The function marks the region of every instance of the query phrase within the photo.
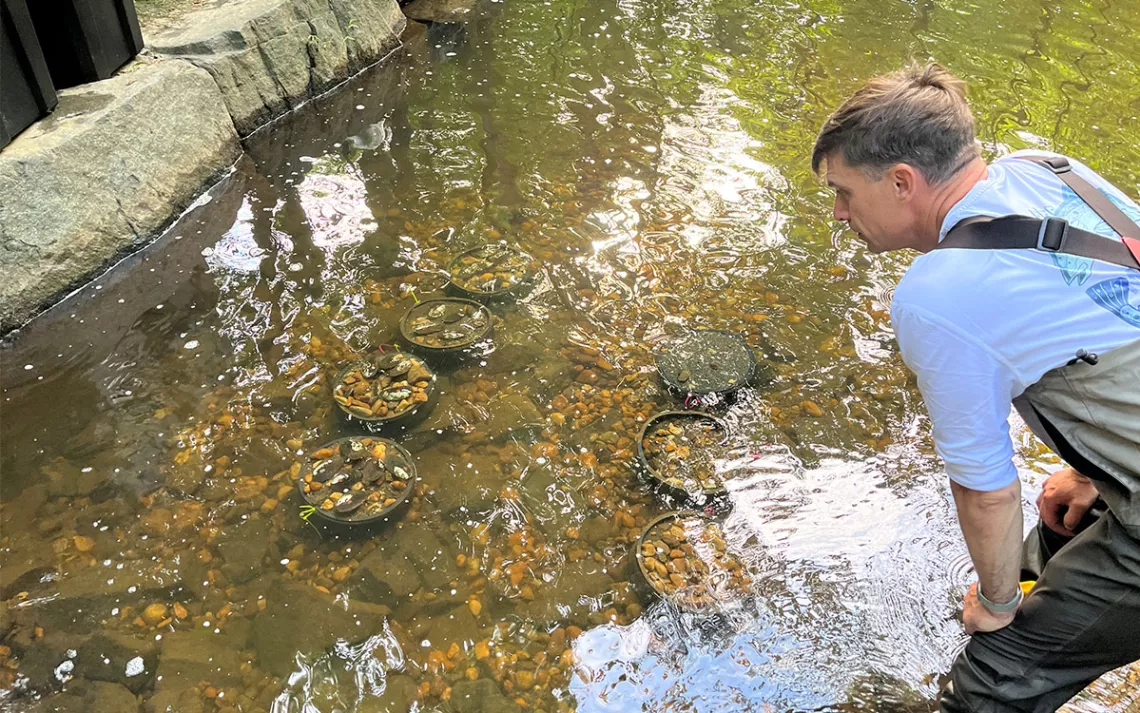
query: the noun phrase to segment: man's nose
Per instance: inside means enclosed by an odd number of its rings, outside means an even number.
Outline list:
[[[834,205],[833,214],[834,218],[838,221],[845,222],[849,220],[850,214],[846,202],[837,198]]]

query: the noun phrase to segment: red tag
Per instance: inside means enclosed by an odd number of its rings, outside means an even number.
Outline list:
[[[1139,265],[1140,263],[1140,240],[1128,237],[1124,237],[1121,239]]]

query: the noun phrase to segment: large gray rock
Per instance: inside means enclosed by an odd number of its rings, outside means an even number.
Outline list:
[[[353,595],[363,601],[395,608],[407,601],[410,596],[420,590],[438,596],[451,590],[450,582],[459,577],[454,549],[426,528],[412,523],[400,523],[389,532],[379,546],[363,559],[349,583]]]
[[[194,707],[199,698],[196,689],[200,681],[205,681],[222,690],[238,688],[242,682],[240,669],[251,658],[241,650],[244,642],[238,637],[224,633],[218,634],[203,630],[173,632],[164,636],[154,691],[148,706],[155,713],[185,713],[202,709]]]
[[[75,665],[75,647],[80,639],[74,635],[48,631],[42,638],[36,639],[30,629],[19,627],[5,643],[11,646],[19,657],[21,677],[25,679],[25,686],[28,691],[41,695],[45,695],[61,690],[73,674]]]
[[[119,684],[95,681],[90,681],[83,686],[83,690],[86,707],[82,709],[88,713],[135,713],[139,708],[139,701],[135,694]]]
[[[129,605],[139,609],[154,601],[170,601],[179,597],[184,591],[179,573],[163,568],[156,570],[151,560],[128,560],[108,565],[101,563],[89,567],[77,564],[56,576],[47,577],[43,587],[37,590],[40,595],[10,612],[15,624],[23,626],[40,625],[46,630],[79,634],[85,634],[100,627],[115,616],[112,611]]]
[[[78,647],[76,672],[87,679],[119,684],[137,695],[154,679],[158,666],[158,646],[153,638],[145,639],[109,632],[98,632]]]
[[[328,649],[338,640],[356,642],[367,638],[381,629],[384,617],[382,608],[378,608],[350,603],[347,607],[311,586],[282,579],[267,591],[267,608],[258,614],[252,625],[252,640],[257,652],[259,666],[275,676],[285,676],[294,671],[297,653],[306,654]]]
[[[446,23],[456,23],[469,21],[473,18],[471,14],[475,7],[475,0],[415,0],[403,8],[404,14],[411,19],[425,22]]]
[[[408,713],[419,699],[417,683],[409,676],[390,673],[386,676],[384,692],[377,696],[365,695],[359,702],[356,709],[357,713]]]
[[[536,589],[534,600],[519,602],[515,610],[518,615],[539,624],[571,623],[584,624],[590,612],[601,608],[603,603],[602,596],[614,589],[615,584],[612,575],[608,569],[590,558],[566,564],[555,580]]]
[[[463,604],[443,613],[418,615],[404,622],[406,629],[418,638],[430,641],[432,647],[445,652],[453,643],[467,649],[475,642],[486,637],[467,604]]]
[[[192,202],[203,186],[233,163],[241,153],[236,134],[217,85],[206,72],[182,61],[167,61],[150,64],[137,63],[108,80],[60,91],[58,109],[48,118],[33,125],[0,152],[0,266],[0,332],[15,327],[40,308],[128,251],[137,247]]]
[[[222,572],[230,582],[237,584],[245,583],[257,575],[263,560],[269,552],[271,543],[272,525],[268,519],[255,515],[245,521],[222,529],[214,542],[224,561]]]
[[[17,531],[0,550],[0,598],[9,599],[24,591],[36,594],[50,588],[56,568],[51,542],[29,531]]]
[[[429,490],[429,497],[443,515],[450,517],[464,519],[491,511],[496,506],[502,486],[508,481],[497,467],[500,462],[496,453],[472,454],[464,459],[445,460],[441,458],[421,460],[418,465],[422,482]]]
[[[16,653],[20,661],[20,674],[26,681],[25,688],[30,692],[46,694],[74,684],[75,680],[98,681],[120,685],[134,694],[148,687],[155,675],[157,667],[157,644],[152,640],[108,632],[90,634],[56,631],[45,628],[40,633],[28,626],[21,626],[12,631],[5,641]]]
[[[526,394],[512,391],[492,400],[486,405],[487,415],[477,426],[476,431],[489,442],[501,442],[513,436],[523,437],[527,432],[542,428],[544,418],[534,403]]]
[[[162,56],[184,58],[209,72],[217,82],[237,129],[243,136],[386,55],[399,44],[399,38],[406,21],[395,0],[244,0],[240,2],[217,3],[183,15],[178,25],[161,30],[148,38],[151,49]]]
[[[54,497],[77,497],[90,495],[110,483],[110,475],[106,470],[98,468],[81,468],[65,458],[57,457],[40,469],[45,479],[50,495]]]
[[[519,705],[505,696],[495,682],[488,679],[481,678],[474,681],[464,680],[454,683],[450,700],[452,708],[458,713],[520,713],[522,709]]]
[[[24,708],[27,713],[136,713],[139,709],[139,701],[135,695],[121,685],[109,683],[79,681],[68,691],[52,696],[46,696]]]
[[[39,510],[48,499],[48,490],[46,485],[42,483],[36,483],[21,490],[17,496],[7,492],[4,502],[0,502],[0,529],[9,536],[13,533],[29,530],[36,521]]]

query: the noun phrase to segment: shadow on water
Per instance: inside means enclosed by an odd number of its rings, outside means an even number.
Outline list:
[[[397,55],[246,141],[248,156],[163,238],[8,339],[0,352],[0,636],[0,710],[131,709],[205,711],[546,711],[924,711],[965,638],[955,614],[971,575],[918,394],[895,349],[887,308],[908,256],[870,257],[829,222],[829,198],[806,163],[816,126],[857,81],[916,56],[937,56],[970,80],[988,155],[1037,144],[1099,160],[1098,169],[1123,185],[1135,185],[1133,58],[1109,48],[1127,46],[1134,4],[1043,13],[1032,1],[981,7],[819,2],[800,5],[650,0],[479,3],[466,24],[412,24]],[[345,363],[398,342],[397,320],[417,301],[446,293],[449,262],[466,249],[498,240],[527,251],[539,266],[531,290],[492,305],[494,348],[436,364],[440,400],[425,421],[393,434],[413,454],[420,478],[403,519],[365,540],[334,538],[305,520],[294,481],[313,449],[360,429],[331,404],[332,383]],[[632,547],[651,519],[687,503],[657,495],[636,468],[636,439],[646,419],[680,405],[654,374],[660,345],[697,327],[738,333],[758,357],[758,377],[731,402],[712,405],[733,432],[720,466],[728,494],[721,528],[751,582],[737,604],[700,618],[638,590]],[[1029,523],[1037,486],[1055,462],[1023,433],[1016,432]],[[1123,710],[1133,695],[1126,674],[1074,705],[1077,711]]]

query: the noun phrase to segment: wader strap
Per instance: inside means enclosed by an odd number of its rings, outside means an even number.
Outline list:
[[[1119,208],[1102,192],[1072,170],[1068,160],[1063,157],[1051,157],[1026,155],[1015,158],[1029,161],[1050,170],[1088,205],[1120,236],[1140,240],[1140,227]]]
[[[1120,241],[1070,226],[1067,221],[1057,218],[1040,219],[1016,215],[993,219],[974,217],[961,221],[953,227],[935,249],[1036,249],[1090,258],[1140,271],[1140,227],[1130,219],[1101,192],[1071,170],[1068,160],[1062,157],[1019,156],[1015,158],[1029,161],[1049,169],[1068,186],[1114,230],[1122,236]]]

